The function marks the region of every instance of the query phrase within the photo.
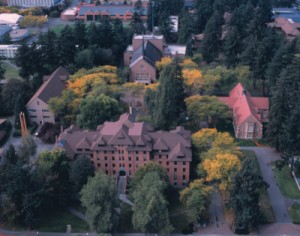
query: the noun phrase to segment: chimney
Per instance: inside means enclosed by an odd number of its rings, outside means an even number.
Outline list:
[[[62,125],[60,126],[61,132],[62,134],[64,130]]]
[[[129,110],[129,114],[132,115],[132,107],[130,105]]]

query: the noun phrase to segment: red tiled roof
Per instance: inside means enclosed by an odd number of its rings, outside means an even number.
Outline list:
[[[251,97],[250,93],[244,89],[241,83],[238,83],[230,92],[229,97],[219,97],[218,99],[228,105],[233,111],[234,121],[236,125],[240,125],[241,124],[249,117],[251,117],[261,123],[261,116],[258,112],[259,108],[265,110],[269,109],[269,102],[268,98],[262,97]]]

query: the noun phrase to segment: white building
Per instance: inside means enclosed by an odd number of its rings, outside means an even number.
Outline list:
[[[0,56],[2,56],[6,58],[10,59],[14,58],[18,48],[19,48],[19,45],[0,45]]]
[[[0,15],[0,25],[16,26],[20,23],[18,22],[24,17],[15,13],[3,13],[1,14]]]
[[[62,1],[60,0],[7,0],[8,6],[15,6],[32,7],[40,6],[45,7],[50,7],[58,4]]]

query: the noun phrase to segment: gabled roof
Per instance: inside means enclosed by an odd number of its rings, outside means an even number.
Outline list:
[[[58,67],[49,77],[44,78],[48,78],[41,86],[33,96],[27,104],[28,106],[34,99],[38,98],[45,102],[46,103],[48,103],[49,99],[51,98],[60,96],[62,92],[65,88],[65,82],[70,74],[62,67]]]
[[[153,149],[156,150],[160,150],[167,151],[169,149],[163,138],[159,137],[155,144],[154,143]]]
[[[269,108],[269,102],[268,98],[264,97],[251,97],[250,93],[244,89],[241,83],[238,83],[230,92],[229,97],[218,97],[218,99],[226,104],[233,110],[234,122],[238,125],[242,124],[247,118],[251,118],[255,120],[259,123],[261,123],[261,116],[258,112],[259,109],[266,110],[270,109]]]
[[[146,151],[163,152],[171,157],[172,155],[172,160],[181,161],[191,161],[191,133],[180,126],[170,132],[162,131],[154,131],[150,126],[143,122],[135,122],[131,120],[131,116],[127,113],[122,115],[118,121],[114,122],[106,122],[95,131],[81,131],[75,126],[73,126],[61,133],[55,146],[58,147],[65,148],[68,154],[73,157],[77,154],[84,154],[84,152],[103,151],[109,150],[114,151],[116,146],[125,145],[128,151]]]
[[[155,62],[160,60],[162,57],[162,52],[149,41],[146,41],[144,44],[144,48],[142,44],[133,54],[131,62],[129,66],[131,67],[137,63],[139,61],[143,59],[152,66],[155,67]]]

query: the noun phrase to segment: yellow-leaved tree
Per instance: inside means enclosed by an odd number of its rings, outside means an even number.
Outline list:
[[[210,182],[213,181],[217,181],[219,185],[219,188],[224,191],[227,192],[229,188],[232,181],[232,179],[235,175],[240,169],[241,167],[241,163],[239,159],[236,155],[228,154],[217,154],[215,158],[211,159],[205,159],[203,162],[203,168],[206,172],[206,181]]]
[[[215,139],[218,134],[218,131],[215,129],[204,128],[206,129],[202,129],[192,135],[192,142],[195,147],[199,153],[205,152],[208,151]]]
[[[163,67],[172,63],[172,58],[170,57],[163,57],[161,60],[155,63],[156,67],[159,71],[161,71]]]

